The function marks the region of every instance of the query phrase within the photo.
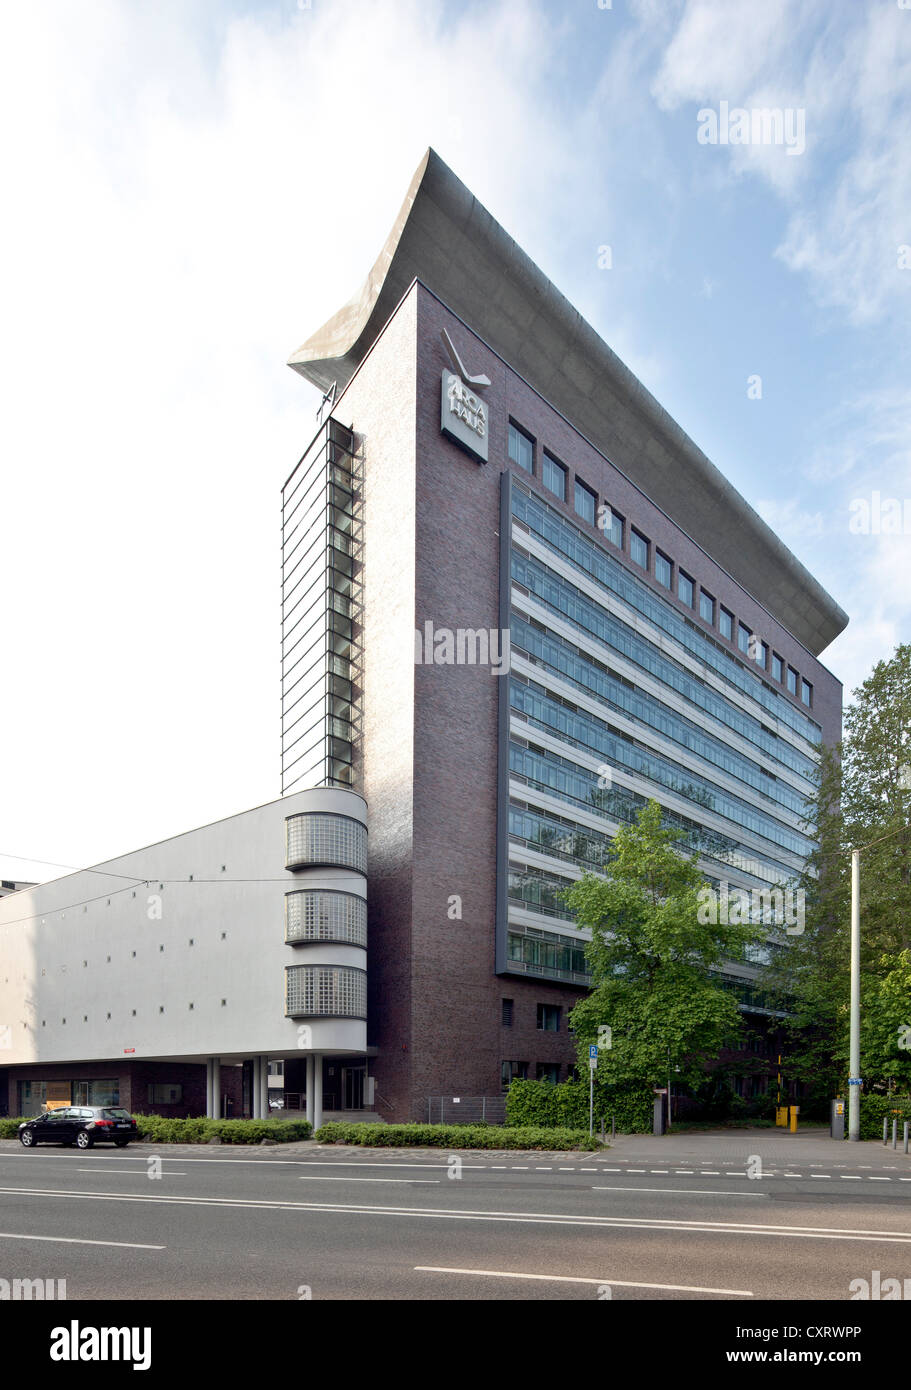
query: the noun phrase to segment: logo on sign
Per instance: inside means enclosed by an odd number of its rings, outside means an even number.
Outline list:
[[[468,373],[448,333],[443,329],[441,336],[452,365],[452,369],[445,369],[442,374],[441,407],[441,432],[482,463],[488,462],[488,416],[487,407],[478,392],[491,384],[487,375]]]

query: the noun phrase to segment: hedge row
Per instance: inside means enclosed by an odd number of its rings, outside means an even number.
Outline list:
[[[898,1142],[902,1143],[903,1121],[911,1121],[911,1098],[905,1096],[891,1097],[871,1094],[861,1096],[860,1117],[860,1140],[882,1139],[883,1123],[884,1117],[888,1122],[888,1137],[891,1145],[892,1119],[898,1120],[897,1128]],[[847,1117],[848,1105],[846,1100],[845,1105],[845,1137],[848,1131]]]
[[[511,1149],[522,1150],[539,1149],[557,1151],[600,1148],[599,1140],[590,1139],[586,1129],[527,1127],[506,1127],[487,1125],[380,1124],[331,1122],[324,1125],[316,1132],[315,1139],[323,1143],[339,1143],[372,1147],[436,1147],[448,1149]]]
[[[541,1081],[515,1079],[511,1083],[506,1102],[506,1121],[511,1126],[553,1126],[588,1130],[589,1114],[589,1090],[587,1082],[569,1081],[557,1084]],[[612,1089],[610,1094],[596,1084],[594,1095],[594,1118],[596,1129],[600,1131],[602,1119],[608,1132],[613,1114],[617,1131],[623,1133],[652,1133],[654,1095],[649,1088],[630,1090]]]
[[[202,1117],[172,1118],[154,1115],[134,1115],[140,1138],[156,1144],[175,1143],[205,1143],[215,1137],[229,1144],[256,1144],[267,1138],[281,1144],[309,1138],[311,1134],[311,1125],[305,1120],[219,1120]],[[21,1118],[0,1119],[0,1138],[16,1138]]]

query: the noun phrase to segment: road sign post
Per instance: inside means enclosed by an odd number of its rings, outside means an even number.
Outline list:
[[[589,1050],[590,1091],[589,1122],[589,1134],[591,1138],[593,1134],[593,1083],[595,1071],[597,1067],[598,1053],[598,1046],[590,1043]]]

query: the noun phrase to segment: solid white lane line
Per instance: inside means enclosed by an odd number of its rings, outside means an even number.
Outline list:
[[[706,1195],[720,1195],[736,1199],[751,1198],[768,1198],[768,1193],[704,1189],[689,1189],[655,1188],[639,1186],[600,1185],[591,1187],[593,1191],[611,1191]]]
[[[119,1176],[138,1176],[144,1178],[148,1177],[146,1169],[134,1169],[132,1170],[114,1170],[114,1175]],[[106,1174],[110,1171],[105,1168],[78,1168],[77,1172],[96,1173],[102,1173]],[[163,1171],[160,1177],[186,1176],[186,1173],[176,1172],[172,1170]]]
[[[688,1234],[701,1233],[739,1236],[744,1233],[791,1238],[867,1241],[911,1244],[911,1232],[790,1226],[763,1223],[614,1216],[583,1217],[565,1213],[534,1213],[513,1211],[445,1209],[372,1205],[365,1203],[311,1203],[288,1200],[240,1199],[141,1195],[67,1190],[0,1188],[0,1192],[101,1201],[163,1204],[179,1206],[205,1206],[217,1209],[231,1209],[342,1213],[363,1215],[502,1222],[512,1224],[542,1224],[621,1229],[639,1229],[661,1234],[674,1229]]]
[[[300,1175],[298,1180],[307,1181],[332,1181],[350,1183],[358,1182],[412,1185],[439,1185],[440,1180],[390,1178],[366,1177],[338,1177],[327,1175]]]
[[[147,1250],[165,1250],[167,1246],[126,1242],[71,1238],[55,1237],[44,1235],[33,1235],[14,1233],[0,1233],[0,1240],[17,1240],[101,1246],[108,1248],[127,1248]]]
[[[607,1276],[600,1278],[486,1270],[416,1266],[414,1271],[421,1272],[463,1275],[484,1278],[497,1278],[583,1284],[588,1285],[609,1285],[613,1287],[626,1287],[750,1297],[754,1296],[751,1291],[630,1281],[620,1280]]]

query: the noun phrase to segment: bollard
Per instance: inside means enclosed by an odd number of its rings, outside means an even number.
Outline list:
[[[892,1144],[893,1150],[897,1149],[897,1119],[893,1116],[892,1127]]]
[[[888,1117],[884,1117],[883,1124],[883,1144],[887,1146],[888,1140]]]
[[[615,1117],[613,1113],[611,1119],[611,1137],[613,1142],[615,1136]]]
[[[906,1155],[909,1153],[909,1121],[905,1120],[903,1127],[904,1151]]]

